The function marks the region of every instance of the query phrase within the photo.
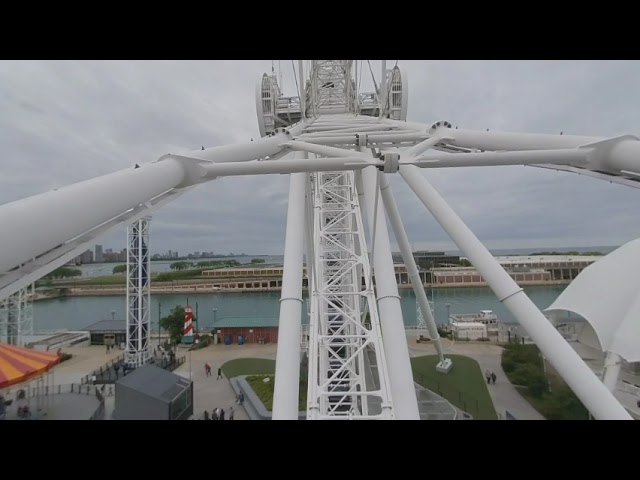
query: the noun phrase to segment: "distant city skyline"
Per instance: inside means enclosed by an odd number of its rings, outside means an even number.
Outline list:
[[[183,258],[191,256],[197,258],[210,258],[214,255],[237,256],[279,256],[284,255],[284,252],[260,252],[257,248],[248,252],[224,252],[204,249],[189,252],[171,249],[161,252],[157,251],[150,247],[152,258],[160,256],[163,259]],[[595,245],[587,244],[585,245],[544,245],[524,246],[522,245],[493,247],[488,245],[489,250],[531,250],[531,253],[538,251],[568,250],[575,249],[581,250],[592,249],[597,251],[603,249],[608,251],[621,245]],[[459,253],[459,249],[454,245],[448,248],[442,247],[421,247],[422,242],[413,242],[413,251],[424,251],[452,253]],[[102,247],[103,255],[112,252],[121,252],[126,249],[126,245],[119,247],[108,247],[105,245],[97,244],[91,250],[95,252],[97,247]],[[392,250],[395,252],[400,251],[396,244],[392,243]],[[173,255],[171,258],[167,255],[170,251]]]

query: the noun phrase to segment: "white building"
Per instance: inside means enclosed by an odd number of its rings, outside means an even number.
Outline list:
[[[478,322],[451,322],[451,328],[453,331],[456,339],[461,339],[476,340],[482,338],[487,338],[487,327],[485,324]]]

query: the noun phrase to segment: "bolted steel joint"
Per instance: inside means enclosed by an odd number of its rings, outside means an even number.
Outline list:
[[[368,142],[368,139],[367,134],[356,134],[357,145],[360,147],[366,147]]]
[[[399,169],[399,165],[400,155],[397,153],[384,153],[382,156],[383,163],[384,162],[382,170],[385,173],[397,173]]]

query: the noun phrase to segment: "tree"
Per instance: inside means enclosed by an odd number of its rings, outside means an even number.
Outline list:
[[[551,395],[551,399],[547,404],[545,411],[541,412],[548,420],[585,420],[589,418],[589,412],[584,406],[578,398],[568,386],[564,385],[554,389]]]
[[[82,276],[82,271],[78,269],[73,269],[65,267],[60,267],[49,274],[44,278],[65,278],[77,276]]]
[[[127,268],[126,264],[124,265],[118,265],[114,267],[112,272],[115,276],[115,274],[124,273],[126,272]]]
[[[184,307],[179,305],[172,309],[169,315],[160,319],[160,325],[164,330],[168,332],[172,343],[179,343],[184,332],[185,312]],[[196,318],[194,314],[193,319],[194,324],[197,320]]]
[[[265,260],[263,259],[256,258],[252,259],[250,263],[253,264],[258,264],[265,263]]]
[[[179,262],[175,262],[171,264],[170,265],[170,269],[173,270],[185,270],[193,267],[194,265],[192,262],[180,261]]]

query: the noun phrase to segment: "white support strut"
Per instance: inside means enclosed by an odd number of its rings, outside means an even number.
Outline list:
[[[380,315],[384,346],[387,358],[392,395],[397,419],[418,420],[419,414],[403,320],[402,312],[387,229],[386,217],[381,204],[376,211],[375,204],[380,191],[376,191],[378,170],[374,167],[368,167],[362,171],[362,177],[368,222],[368,227],[374,237],[373,265],[376,281],[376,297]],[[375,233],[372,229],[375,221],[376,225]],[[377,217],[374,221],[374,209]]]
[[[631,419],[630,415],[567,342],[510,276],[431,185],[416,166],[405,165],[399,168],[400,174],[422,202],[483,277],[493,291],[530,335],[539,347],[543,354],[551,363],[594,417],[598,419]]]
[[[445,360],[440,338],[430,305],[424,289],[406,232],[403,226],[399,211],[392,193],[391,185],[386,174],[381,174],[380,187],[383,203],[401,253],[406,269],[423,316],[425,318],[430,337],[436,348],[440,362],[444,362]]]
[[[301,350],[300,342],[301,334],[301,319],[303,302],[302,293],[305,216],[305,191],[308,174],[302,173],[295,173],[290,175],[290,181],[282,286],[280,305],[280,311],[272,418],[276,420],[296,420],[298,416],[298,405]],[[296,152],[296,158],[307,157],[304,152]]]

